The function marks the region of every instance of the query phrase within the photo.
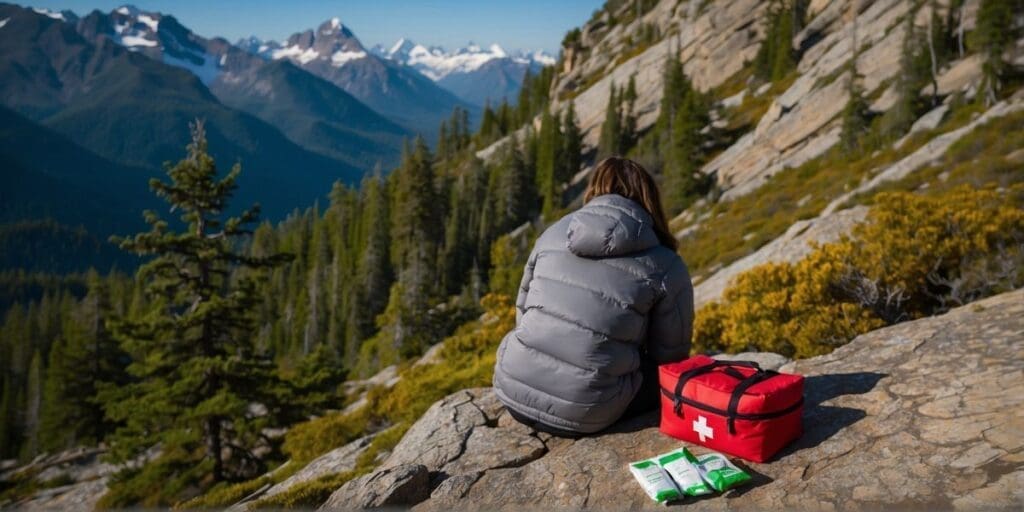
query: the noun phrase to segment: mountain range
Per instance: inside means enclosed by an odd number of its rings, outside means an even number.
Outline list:
[[[427,47],[403,38],[388,48],[378,45],[370,50],[377,55],[413,68],[463,99],[477,105],[500,101],[504,98],[512,101],[520,90],[526,71],[536,73],[544,66],[555,65],[555,58],[542,51],[509,53],[496,43],[484,48],[472,43],[450,53],[440,46]]]
[[[137,212],[143,207],[159,206],[146,189],[146,180],[183,155],[190,121],[204,119],[212,153],[224,169],[238,161],[244,167],[236,204],[262,203],[264,214],[274,221],[325,196],[335,181],[354,183],[377,166],[387,171],[398,162],[403,141],[420,133],[432,142],[441,121],[458,108],[468,111],[472,120],[489,97],[516,95],[524,74],[554,60],[545,54],[507,53],[495,44],[486,50],[472,46],[450,53],[417,45],[395,45],[396,52],[367,47],[337,18],[291,36],[283,43],[250,38],[233,44],[222,38],[198,35],[169,14],[147,11],[126,4],[109,12],[95,10],[84,15],[0,3],[0,141],[5,203],[0,213],[0,223],[47,218],[69,226],[83,226],[100,240],[129,225],[116,219],[115,212]],[[48,140],[67,158],[42,158]],[[27,133],[37,134],[33,144],[19,143]]]

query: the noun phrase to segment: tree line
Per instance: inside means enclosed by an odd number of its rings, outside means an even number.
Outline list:
[[[581,135],[572,106],[559,116],[551,113],[545,101],[523,111],[522,117],[540,116],[540,129],[529,127],[500,147],[489,163],[475,156],[483,130],[470,134],[467,113],[458,109],[444,122],[440,141],[433,152],[421,138],[406,143],[399,166],[385,176],[379,169],[357,187],[335,184],[326,205],[299,210],[277,225],[259,221],[258,206],[231,217],[226,213],[242,169],[220,172],[208,152],[204,129],[197,124],[184,158],[150,186],[179,219],[167,219],[155,211],[144,212],[150,230],[116,240],[122,249],[146,261],[134,275],[89,273],[77,289],[47,289],[38,301],[10,305],[0,326],[0,353],[5,371],[0,394],[0,456],[26,458],[75,446],[107,442],[114,461],[130,461],[159,446],[155,459],[119,475],[112,485],[113,504],[164,504],[206,482],[245,480],[266,471],[265,461],[281,448],[270,432],[340,404],[339,383],[416,356],[480,313],[479,300],[494,286],[509,294],[508,269],[494,267],[507,259],[500,237],[542,215],[556,215],[565,207],[562,184],[581,167]]]

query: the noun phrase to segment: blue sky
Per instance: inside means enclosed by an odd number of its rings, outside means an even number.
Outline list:
[[[509,0],[503,1],[479,0],[363,0],[353,1],[297,0],[282,1],[260,0],[140,0],[131,2],[142,9],[172,14],[188,27],[203,36],[222,36],[232,41],[250,35],[281,40],[295,32],[314,27],[324,20],[337,16],[355,33],[366,46],[377,44],[389,45],[402,36],[420,43],[456,48],[471,40],[483,46],[495,42],[507,48],[540,49],[556,52],[566,31],[585,22],[593,11],[602,4],[602,0]],[[81,15],[97,8],[105,12],[124,4],[126,0],[29,0],[25,4],[57,10],[70,9]]]

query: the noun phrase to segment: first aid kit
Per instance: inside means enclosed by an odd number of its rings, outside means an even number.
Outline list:
[[[660,430],[666,435],[755,462],[765,462],[802,434],[803,388],[804,380],[802,376],[761,369],[755,362],[716,360],[706,356],[698,355],[679,362],[660,366],[659,375],[662,397]]]

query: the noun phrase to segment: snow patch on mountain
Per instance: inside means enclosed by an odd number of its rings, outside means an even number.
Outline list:
[[[0,21],[0,28],[2,28],[7,24],[10,19],[11,18],[5,18],[1,20]]]
[[[269,53],[270,58],[274,60],[278,60],[283,58],[287,58],[298,61],[304,65],[320,57],[320,55],[314,48],[303,48],[297,45],[271,50]]]
[[[340,50],[331,55],[331,62],[333,66],[340,67],[351,61],[365,58],[368,54],[364,51],[348,51]]]
[[[141,23],[147,26],[151,31],[156,32],[158,29],[159,21],[155,19],[151,16],[147,14],[139,14],[136,19]]]
[[[119,43],[129,48],[141,46],[148,47],[153,47],[157,46],[157,42],[146,38],[142,36],[129,35],[121,37]]]
[[[54,11],[49,9],[32,7],[32,10],[37,13],[51,18],[66,22],[71,21],[75,21],[77,18],[73,12],[65,10],[66,11]]]
[[[221,71],[217,57],[207,54],[200,55],[190,54],[195,60],[187,58],[180,58],[169,54],[165,52],[162,56],[162,60],[166,64],[186,69],[194,74],[205,84],[210,84],[220,75]]]

